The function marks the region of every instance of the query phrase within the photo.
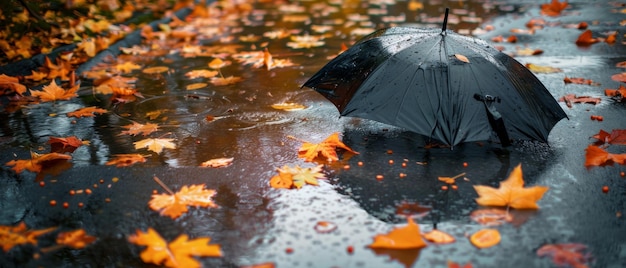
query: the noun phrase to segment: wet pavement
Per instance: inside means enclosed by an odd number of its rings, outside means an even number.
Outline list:
[[[558,17],[539,16],[539,6],[533,1],[500,2],[476,1],[423,3],[423,10],[408,11],[409,2],[381,1],[369,4],[356,1],[326,5],[310,2],[297,2],[279,6],[257,3],[253,12],[225,14],[216,21],[208,21],[196,44],[217,48],[232,64],[220,69],[221,75],[242,77],[239,83],[215,87],[205,79],[189,79],[183,75],[191,70],[205,69],[213,57],[182,58],[180,42],[161,42],[162,55],[130,58],[143,67],[167,66],[172,72],[145,75],[139,69],[125,76],[138,78],[136,87],[143,97],[127,103],[114,102],[109,95],[93,94],[89,81],[82,82],[79,99],[30,105],[13,111],[3,102],[1,124],[0,163],[29,158],[31,152],[49,152],[48,138],[74,135],[91,143],[74,151],[67,167],[38,174],[26,171],[18,175],[6,165],[0,172],[0,225],[14,225],[22,221],[35,230],[55,226],[63,230],[82,228],[99,240],[82,250],[63,249],[33,258],[36,248],[25,245],[0,254],[1,267],[68,266],[145,267],[138,254],[143,249],[126,241],[138,229],[154,228],[168,241],[183,233],[195,237],[211,237],[211,242],[222,245],[223,258],[198,258],[205,267],[236,267],[273,261],[279,267],[446,267],[448,261],[472,263],[474,267],[554,267],[550,259],[537,257],[536,250],[547,243],[583,243],[593,256],[592,267],[622,267],[626,265],[626,237],[624,216],[626,181],[620,175],[623,165],[585,168],[585,149],[598,131],[624,128],[624,105],[604,96],[604,89],[620,87],[610,76],[625,71],[614,64],[626,60],[622,32],[615,44],[599,43],[579,48],[574,42],[582,31],[564,25],[588,21],[595,36],[619,29],[624,2],[613,5],[602,2],[575,1]],[[524,47],[544,50],[540,55],[515,57],[518,61],[561,68],[564,72],[536,75],[556,98],[572,93],[603,98],[599,104],[575,104],[571,109],[560,103],[570,119],[560,121],[550,133],[549,144],[518,142],[504,150],[490,143],[468,143],[454,148],[424,148],[424,137],[376,122],[340,116],[335,107],[318,93],[300,86],[342,48],[377,28],[405,22],[420,27],[438,27],[446,4],[453,10],[448,29],[490,40],[498,35],[509,36],[511,29],[525,29],[529,19],[544,17],[547,25],[533,34],[517,34],[517,43],[495,43],[511,54]],[[471,220],[468,214],[479,208],[472,185],[497,185],[521,162],[526,185],[550,186],[536,211],[511,211],[514,222],[496,227],[503,235],[500,245],[481,250],[471,245],[467,236],[485,227]],[[334,132],[341,132],[343,142],[360,154],[343,154],[337,163],[323,163],[328,179],[316,187],[308,185],[298,190],[272,189],[268,181],[282,165],[315,166],[297,157],[301,142],[291,137],[318,143]],[[457,241],[447,245],[430,245],[420,250],[375,251],[367,247],[375,236],[407,222],[395,210],[402,202],[417,202],[432,209],[417,220],[423,233],[436,227],[453,235]],[[174,191],[191,184],[203,184],[218,191],[214,199],[219,208],[193,208],[175,221],[147,208],[153,190],[163,191],[152,177],[156,176]],[[132,145],[143,136],[120,135],[123,126],[134,122],[160,124],[160,129],[148,137],[174,138],[177,149],[165,149],[160,155]],[[304,29],[295,35],[319,35],[312,25],[331,25],[323,46],[303,49],[288,48],[289,39],[270,39],[262,34],[275,29]],[[225,49],[237,44],[236,51],[261,51],[265,44],[275,59],[290,59],[296,66],[268,70],[238,63]],[[123,168],[104,165],[114,154],[137,153],[149,155],[146,162]],[[109,110],[92,118],[67,118],[64,113],[93,105]],[[458,190],[442,190],[438,176],[452,176],[464,172],[468,180],[458,181]],[[222,168],[198,168],[205,160],[233,156],[233,164]],[[271,104],[290,102],[306,105],[304,110],[288,111],[272,109]],[[600,86],[564,84],[564,76],[591,79]],[[334,223],[338,229],[322,234],[313,228],[320,220]],[[54,236],[42,236],[39,245],[43,247],[54,243]],[[203,89],[187,90],[188,85],[199,82],[209,83]],[[227,39],[258,35],[259,39],[251,42]],[[92,194],[69,195],[70,190],[90,189]],[[69,203],[69,208],[50,206],[50,200]],[[610,146],[611,153],[626,153],[626,147]],[[109,59],[103,57],[85,66],[92,67]],[[604,116],[601,122],[590,120],[592,114]],[[493,24],[493,31],[474,31]],[[611,189],[603,194],[602,186]]]

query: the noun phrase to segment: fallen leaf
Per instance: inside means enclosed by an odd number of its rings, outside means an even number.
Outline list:
[[[56,153],[38,154],[31,151],[31,159],[25,160],[12,160],[6,163],[7,166],[12,166],[12,170],[19,174],[24,170],[27,170],[33,172],[40,172],[45,165],[51,165],[57,161],[62,161],[71,159],[71,156],[66,154]]]
[[[533,64],[531,63],[527,63],[525,66],[530,70],[535,73],[553,73],[562,72],[562,70],[561,69],[549,66],[545,66]]]
[[[626,83],[626,72],[622,72],[622,73],[615,74],[611,76],[611,78],[612,80],[624,83]]]
[[[287,42],[287,46],[291,48],[298,49],[304,48],[308,49],[310,48],[317,47],[325,45],[325,41],[322,41],[323,37],[321,36],[308,35],[305,35],[301,36],[291,36],[290,38],[292,42]]]
[[[229,157],[231,158],[219,158],[211,159],[200,164],[201,167],[211,167],[215,168],[226,167],[231,165],[234,159],[235,158]]]
[[[358,154],[359,153],[354,151],[339,140],[339,133],[335,132],[328,137],[323,141],[316,144],[308,142],[304,142],[300,148],[298,152],[298,156],[305,159],[305,161],[311,162],[315,159],[320,156],[325,157],[329,161],[336,161],[339,159],[337,155],[336,149],[339,148],[343,149],[354,154]]]
[[[220,245],[214,244],[209,244],[211,238],[203,237],[189,240],[187,235],[183,234],[179,236],[173,241],[168,244],[153,228],[148,228],[147,233],[137,229],[136,234],[127,237],[130,243],[141,246],[148,247],[140,253],[141,260],[147,263],[152,263],[158,265],[163,265],[167,267],[201,267],[200,263],[191,256],[202,257],[221,257],[222,253]]]
[[[560,2],[557,0],[552,0],[552,2],[548,4],[541,4],[541,13],[542,15],[553,16],[559,16],[564,9],[568,6],[568,1]]]
[[[210,78],[215,76],[219,74],[219,72],[218,71],[204,70],[193,70],[186,73],[185,72],[185,76],[191,79],[200,78]]]
[[[266,263],[262,263],[247,265],[242,266],[239,268],[274,268],[276,267],[274,263],[272,262],[264,262]]]
[[[587,30],[580,34],[575,43],[579,46],[588,46],[595,43],[599,42],[599,40],[595,38],[592,37],[592,33],[591,30]]]
[[[208,86],[208,84],[207,83],[199,82],[200,83],[195,83],[187,85],[185,88],[187,90],[195,90],[203,88]]]
[[[77,148],[83,145],[83,141],[75,136],[70,136],[68,137],[49,137],[48,143],[51,145],[51,152],[61,153],[65,153],[67,152],[72,153]]]
[[[329,233],[337,229],[337,224],[327,221],[318,221],[314,227],[314,230],[318,233]]]
[[[318,186],[318,179],[324,179],[325,175],[321,172],[324,165],[319,165],[315,167],[303,168],[299,166],[291,167],[286,165],[281,168],[277,169],[278,175],[273,176],[270,180],[270,185],[274,188],[285,188],[289,189],[294,187],[299,189],[306,184],[314,185]]]
[[[69,247],[73,249],[81,249],[92,243],[96,240],[96,237],[88,235],[84,229],[77,229],[77,230],[65,232],[62,232],[58,234],[56,239],[56,243],[62,245]]]
[[[210,79],[210,83],[216,86],[223,86],[237,83],[243,80],[242,79],[241,77],[229,76],[227,77],[211,77]]]
[[[165,66],[153,66],[155,67],[151,67],[143,69],[142,72],[146,74],[154,74],[163,73],[169,71],[169,68]]]
[[[469,59],[465,56],[460,54],[454,54],[455,58],[459,60],[460,61],[467,63],[470,63]]]
[[[415,223],[413,219],[409,217],[407,225],[402,227],[397,227],[392,230],[386,234],[379,234],[374,237],[374,242],[368,246],[374,249],[378,248],[391,249],[413,249],[422,248],[428,245],[423,241],[423,240],[420,234],[419,226]]]
[[[79,117],[77,118],[86,117],[92,117],[96,115],[94,114],[102,114],[108,112],[106,109],[99,108],[95,106],[90,106],[92,107],[86,107],[78,109],[72,112],[68,112],[67,115],[69,117]]]
[[[124,64],[117,64],[115,67],[116,70],[122,73],[129,73],[135,70],[141,69],[141,66],[136,64],[129,61],[127,62],[122,63]]]
[[[448,177],[442,176],[444,177],[438,177],[438,180],[443,182],[447,184],[455,184],[457,178],[462,177],[466,175],[466,173],[462,173],[452,177]]]
[[[206,207],[210,207],[214,208],[218,206],[213,202],[212,198],[216,193],[216,191],[212,189],[204,189],[205,185],[203,184],[186,186],[183,186],[178,192],[171,194],[164,193],[160,194],[153,194],[149,204],[150,209],[160,212],[160,214],[175,219],[188,211],[187,206]]]
[[[626,61],[622,61],[617,63],[616,62],[615,67],[622,68],[626,68]]]
[[[600,144],[607,144],[626,145],[626,129],[613,129],[610,133],[606,131],[602,130],[600,130],[598,134],[595,134],[595,135],[591,137],[597,139]]]
[[[588,267],[593,258],[591,254],[587,252],[587,246],[583,244],[575,243],[562,243],[560,244],[546,244],[539,248],[536,252],[537,256],[542,257],[548,256],[551,257],[554,264],[559,267],[575,267],[579,268]]]
[[[148,138],[133,143],[135,147],[135,149],[146,148],[158,154],[160,154],[164,148],[172,149],[176,149],[176,144],[172,142],[176,139],[158,138]]]
[[[605,89],[605,95],[613,98],[619,101],[624,101],[622,100],[626,99],[626,88],[624,85],[620,85],[618,89]]]
[[[123,167],[130,166],[136,163],[142,163],[146,162],[146,157],[140,154],[117,154],[112,156],[113,158],[105,163],[105,165],[114,165],[118,167]]]
[[[489,226],[497,226],[505,223],[509,223],[513,221],[513,217],[511,215],[507,210],[503,209],[491,208],[486,209],[482,209],[474,210],[470,215],[470,219],[482,225]]]
[[[422,236],[427,240],[433,243],[438,244],[447,244],[452,243],[456,241],[454,237],[451,235],[447,233],[437,229],[434,229],[429,232],[423,233]]]
[[[8,76],[4,74],[0,74],[0,87],[3,91],[0,92],[0,95],[6,95],[10,93],[16,93],[20,95],[23,95],[27,90],[26,86],[23,85],[19,83],[19,79],[17,77],[9,76]]]
[[[622,154],[614,154],[610,153],[603,149],[597,146],[589,145],[586,149],[586,154],[585,167],[589,168],[593,166],[609,166],[615,163],[623,165],[626,165],[626,153]]]
[[[520,49],[519,48],[515,51],[515,55],[520,56],[528,56],[539,55],[543,53],[543,50],[539,49],[534,49],[527,47],[526,48]]]
[[[559,99],[560,102],[565,102],[568,107],[572,109],[573,103],[580,103],[597,104],[601,102],[601,98],[594,97],[588,96],[577,96],[574,94],[567,94]]]
[[[43,86],[43,91],[31,91],[31,95],[38,98],[42,101],[46,102],[47,101],[67,100],[79,96],[75,93],[79,90],[79,85],[76,85],[71,88],[66,90],[57,85],[53,78],[49,85]]]
[[[296,103],[289,103],[291,102],[283,103],[285,102],[281,103],[272,104],[271,107],[278,110],[293,111],[302,110],[306,108],[306,106]]]
[[[226,66],[230,64],[231,63],[227,61],[223,61],[223,60],[219,58],[215,58],[208,64],[209,68],[215,69],[219,69]]]
[[[137,122],[133,122],[133,123],[128,125],[122,126],[123,128],[128,129],[119,133],[122,135],[130,135],[135,136],[141,134],[144,136],[146,136],[158,130],[159,127],[158,124],[150,123],[142,124]]]
[[[564,79],[564,83],[567,84],[571,83],[576,84],[586,85],[599,86],[600,84],[593,81],[594,80],[577,77],[565,77]]]
[[[472,268],[473,266],[470,261],[462,266],[458,263],[448,260],[447,264],[448,268]]]
[[[501,182],[499,188],[495,188],[488,186],[475,185],[474,188],[479,196],[476,201],[479,205],[486,206],[508,206],[517,209],[538,209],[536,202],[541,199],[543,195],[549,188],[545,186],[536,186],[524,188],[524,182],[522,176],[522,172],[521,163],[515,167],[507,179]]]
[[[37,230],[29,230],[23,221],[15,226],[4,226],[0,225],[0,244],[5,253],[14,247],[26,244],[37,245],[37,237],[48,233],[53,231],[57,228],[55,227]]]
[[[491,247],[496,245],[501,241],[501,235],[497,229],[483,229],[478,231],[470,236],[470,242],[475,246],[481,249]]]

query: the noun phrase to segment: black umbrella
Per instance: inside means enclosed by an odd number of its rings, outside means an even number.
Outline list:
[[[446,29],[448,12],[447,8],[442,30],[407,27],[395,27],[378,30],[358,41],[355,45],[332,60],[302,85],[315,89],[335,104],[341,115],[365,118],[401,127],[438,140],[452,146],[463,142],[489,140],[496,134],[504,147],[510,144],[510,138],[535,140],[546,142],[550,131],[557,122],[567,116],[543,84],[526,68],[514,59],[492,47],[482,40],[457,34]]]

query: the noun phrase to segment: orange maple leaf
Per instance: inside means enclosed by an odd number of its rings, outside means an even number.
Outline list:
[[[200,263],[191,256],[204,257],[221,257],[222,253],[220,245],[214,244],[209,244],[211,238],[203,237],[189,240],[187,234],[182,234],[173,241],[168,244],[153,228],[148,228],[147,232],[143,232],[138,229],[135,234],[128,237],[129,242],[138,245],[148,247],[139,254],[143,262],[163,265],[167,267],[201,267]]]
[[[70,136],[68,137],[49,137],[48,143],[51,144],[51,150],[52,152],[63,153],[67,152],[71,153],[77,148],[83,145],[83,141],[75,136]]]
[[[116,154],[118,155],[113,155],[113,159],[110,160],[105,163],[105,165],[114,165],[118,167],[123,167],[130,166],[136,163],[141,163],[146,162],[146,158],[143,155],[139,154]]]
[[[229,76],[227,77],[211,77],[210,82],[212,84],[216,86],[223,86],[237,83],[243,80],[242,79],[241,77]]]
[[[603,144],[604,143],[611,144],[626,145],[626,129],[613,129],[610,133],[606,131],[602,130],[599,131],[599,133],[591,137],[597,139],[599,143]]]
[[[141,124],[136,122],[132,122],[134,123],[127,125],[121,127],[128,129],[119,133],[123,135],[126,134],[131,135],[133,136],[141,134],[144,136],[146,136],[158,130],[158,124],[151,123]]]
[[[374,242],[368,246],[371,248],[400,249],[414,249],[421,248],[427,246],[427,245],[423,240],[420,234],[419,226],[409,217],[408,219],[407,217],[408,223],[406,226],[400,227],[395,228],[386,234],[379,234],[374,237]]]
[[[485,186],[476,185],[474,188],[479,196],[476,201],[479,205],[486,206],[508,206],[517,209],[537,209],[539,208],[536,202],[541,199],[543,195],[549,188],[545,186],[536,186],[524,188],[524,182],[522,176],[522,172],[521,163],[515,167],[509,176],[509,178],[504,181],[500,182],[500,187],[496,188]]]
[[[204,189],[205,185],[203,184],[197,185],[183,186],[180,191],[170,194],[162,193],[164,194],[153,194],[152,198],[149,202],[149,207],[155,211],[159,211],[161,215],[167,216],[173,219],[177,218],[188,211],[187,206],[208,207],[219,207],[213,202],[212,198],[216,193],[216,191],[211,189]]]
[[[323,141],[316,144],[308,142],[304,142],[299,150],[298,156],[305,159],[305,161],[311,162],[319,156],[325,157],[329,161],[337,161],[338,159],[336,149],[339,148],[343,149],[354,154],[358,154],[358,152],[354,151],[339,140],[339,133],[335,132],[328,137]]]
[[[46,102],[47,101],[68,100],[79,95],[76,94],[79,88],[79,85],[76,85],[69,89],[65,90],[56,84],[55,80],[53,79],[48,86],[43,86],[43,91],[31,91],[31,95],[38,98],[42,101]]]
[[[23,85],[19,83],[19,79],[16,77],[8,76],[4,74],[0,74],[0,89],[2,89],[5,91],[0,91],[0,95],[1,95],[14,92],[20,95],[21,95],[26,92],[27,88]]]
[[[86,117],[92,117],[96,115],[94,114],[102,114],[108,112],[106,109],[99,108],[95,106],[89,106],[91,107],[86,107],[75,110],[76,111],[68,112],[67,115],[69,117],[79,117],[77,118]]]
[[[560,15],[562,10],[564,10],[568,5],[568,1],[560,2],[557,0],[551,0],[553,1],[549,4],[542,4],[541,7],[541,14],[549,16],[558,16]]]
[[[29,230],[24,222],[20,222],[17,226],[0,226],[0,244],[4,252],[8,252],[13,247],[25,244],[37,245],[37,237],[48,233],[55,230],[57,227],[53,227],[39,230]]]
[[[589,145],[586,149],[586,157],[585,166],[588,168],[594,166],[602,166],[613,165],[613,163],[624,165],[626,164],[626,154],[614,154],[610,153],[603,149],[597,146]]]
[[[96,237],[87,234],[84,229],[77,229],[77,230],[65,232],[58,233],[56,240],[57,244],[63,245],[75,249],[82,249],[96,240]]]
[[[51,164],[56,161],[63,160],[68,160],[72,157],[69,155],[58,153],[38,154],[31,151],[31,159],[23,160],[12,160],[6,163],[6,165],[11,166],[14,171],[19,174],[24,170],[28,170],[32,172],[40,172],[44,165]]]
[[[591,30],[587,30],[580,34],[575,43],[579,46],[586,46],[599,42],[599,40],[595,38],[592,37],[592,33]]]
[[[618,89],[605,89],[605,95],[611,97],[613,97],[620,100],[624,100],[626,97],[626,88],[624,85],[620,85]]]

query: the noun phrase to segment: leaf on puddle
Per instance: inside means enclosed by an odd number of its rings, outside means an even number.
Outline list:
[[[482,225],[489,226],[497,226],[505,223],[509,223],[513,221],[513,217],[508,211],[504,209],[492,208],[488,208],[486,209],[478,209],[473,211],[470,215],[470,219]]]
[[[539,55],[543,53],[543,50],[539,49],[532,49],[528,47],[522,49],[520,48],[519,48],[515,51],[515,55],[520,56],[528,56]]]
[[[288,189],[295,188],[299,189],[307,184],[318,186],[318,179],[324,179],[325,175],[321,172],[324,165],[319,165],[314,167],[304,168],[299,166],[291,167],[286,165],[281,168],[277,169],[278,175],[273,176],[270,180],[270,186],[274,188],[284,188]]]
[[[595,43],[599,42],[601,40],[592,37],[592,33],[591,30],[587,30],[580,34],[575,43],[579,46],[588,46]]]
[[[488,186],[475,185],[474,188],[479,196],[476,201],[479,205],[486,206],[508,206],[517,209],[537,209],[539,208],[536,202],[541,199],[549,187],[543,186],[524,187],[524,182],[522,176],[522,171],[521,164],[520,164],[514,168],[507,179],[501,182],[499,188],[495,188]]]
[[[452,177],[446,177],[444,176],[438,177],[438,180],[443,182],[447,184],[454,184],[456,183],[456,179],[462,177],[466,175],[466,173],[462,173],[457,175],[456,175]]]
[[[593,145],[589,145],[586,149],[586,154],[585,167],[589,168],[593,166],[609,166],[615,163],[623,165],[626,165],[626,154],[616,154],[610,153],[603,149],[597,146]]]
[[[562,72],[562,70],[561,69],[549,66],[545,66],[529,63],[528,62],[525,66],[530,70],[535,73],[555,73]]]
[[[76,85],[71,88],[66,90],[57,85],[53,78],[49,85],[43,86],[42,91],[37,91],[31,90],[31,95],[38,98],[42,101],[46,102],[48,101],[67,100],[79,96],[75,93],[79,90],[79,85]]]
[[[422,234],[422,235],[426,240],[436,244],[447,244],[455,242],[456,240],[453,236],[447,233],[437,229],[434,229],[430,231]]]
[[[27,244],[36,245],[38,241],[37,242],[37,238],[42,235],[49,233],[55,230],[57,228],[55,227],[37,230],[29,230],[24,222],[20,222],[17,226],[6,226],[0,225],[0,244],[5,253],[12,249],[13,247]]]
[[[339,159],[337,155],[336,149],[340,148],[354,154],[359,154],[339,140],[339,133],[335,132],[328,137],[323,141],[316,144],[308,142],[304,142],[300,148],[298,152],[298,156],[305,159],[308,163],[313,161],[320,156],[325,158],[329,161],[336,161]]]
[[[626,129],[613,129],[610,133],[601,129],[598,133],[591,137],[597,139],[600,144],[607,144],[626,145]]]
[[[136,64],[129,61],[127,62],[123,62],[125,63],[115,65],[115,70],[116,70],[123,73],[129,73],[135,70],[140,69],[141,69],[141,66]]]
[[[72,153],[77,148],[83,145],[83,141],[75,136],[70,136],[68,137],[49,137],[48,143],[51,145],[51,152],[61,153],[65,153],[67,152]]]
[[[136,163],[142,163],[146,162],[146,157],[140,154],[117,154],[112,156],[113,158],[105,163],[105,165],[114,165],[118,167],[123,167],[130,166]]]
[[[159,127],[158,124],[151,123],[141,124],[137,122],[133,122],[133,123],[128,125],[122,126],[124,128],[128,130],[126,130],[121,132],[120,135],[128,135],[135,136],[140,134],[144,136],[146,136],[158,130]]]
[[[496,229],[483,229],[478,231],[470,236],[470,242],[475,246],[480,249],[484,248],[488,248],[497,245],[501,241],[501,237],[500,232]]]
[[[7,166],[11,166],[14,171],[18,174],[25,170],[37,173],[41,171],[44,166],[51,165],[59,161],[63,161],[71,159],[71,156],[66,154],[56,153],[38,154],[31,151],[31,159],[23,160],[12,160],[6,163]]]
[[[599,86],[600,84],[601,83],[597,83],[590,79],[588,79],[577,77],[567,77],[567,75],[564,79],[564,83],[567,84],[574,83],[572,84],[590,85],[595,86]]]
[[[143,69],[142,72],[146,74],[154,74],[163,73],[169,71],[169,68],[165,66],[154,66],[156,67],[151,67]]]
[[[135,149],[145,148],[158,154],[162,152],[164,148],[172,149],[176,149],[176,144],[172,142],[176,139],[166,138],[148,138],[133,143],[135,147]]]
[[[216,193],[216,191],[212,189],[204,189],[205,185],[203,184],[196,185],[184,186],[177,192],[172,194],[163,193],[161,194],[153,194],[149,204],[150,209],[157,211],[162,215],[175,219],[188,211],[188,206],[205,207],[210,207],[214,208],[219,207],[213,202],[212,198]]]
[[[297,103],[293,103],[289,102],[286,103],[282,102],[284,103],[280,103],[272,104],[271,106],[273,109],[289,111],[293,111],[302,110],[308,107],[305,106]]]
[[[193,70],[186,73],[185,72],[185,76],[191,79],[200,78],[210,78],[215,76],[219,74],[219,72],[218,71],[204,70]]]
[[[329,221],[318,221],[314,227],[314,230],[318,233],[329,233],[337,229],[338,226],[334,223]]]
[[[84,229],[79,229],[72,231],[62,232],[57,235],[56,242],[57,244],[62,245],[69,247],[73,249],[81,249],[92,243],[96,240],[96,237],[88,235]]]
[[[551,257],[554,264],[559,267],[588,267],[593,259],[593,257],[587,250],[587,246],[583,244],[577,243],[561,243],[557,244],[546,244],[539,248],[536,252],[537,256],[542,257]]]
[[[542,15],[553,16],[559,16],[564,9],[568,6],[568,1],[560,2],[557,0],[552,0],[551,3],[547,4],[541,4],[541,13]]]
[[[8,76],[4,74],[0,74],[0,89],[4,90],[5,91],[0,91],[0,95],[5,95],[12,92],[16,93],[20,95],[21,95],[27,91],[27,87],[19,83],[19,79],[17,77],[9,76]]]
[[[416,224],[413,219],[409,217],[407,225],[401,227],[397,227],[393,229],[387,234],[379,234],[374,237],[374,242],[368,246],[374,249],[378,248],[393,249],[413,249],[422,248],[428,245],[423,241],[423,240],[420,234],[419,225]]]
[[[622,73],[615,74],[611,76],[611,78],[612,80],[624,83],[626,83],[626,72],[622,72]]]
[[[611,97],[619,101],[623,101],[626,97],[626,88],[624,85],[620,85],[618,89],[605,89],[605,95],[609,97]]]
[[[167,267],[202,267],[200,263],[192,257],[221,257],[222,253],[220,245],[216,244],[209,244],[211,238],[207,237],[202,237],[190,240],[186,234],[182,234],[173,241],[169,243],[164,240],[154,229],[148,228],[147,233],[137,229],[136,234],[128,236],[128,241],[133,244],[147,247],[140,254],[142,261],[146,263],[150,263],[158,265],[163,265]]]
[[[234,159],[235,158],[231,157],[229,158],[219,158],[211,159],[200,164],[201,167],[210,167],[215,168],[226,167],[231,165]]]
[[[200,83],[196,83],[190,84],[186,86],[186,90],[195,90],[203,88],[208,86],[208,84],[203,82],[198,82]]]
[[[223,86],[237,83],[243,80],[242,79],[241,77],[229,76],[227,77],[211,77],[210,82],[212,84],[216,86]]]
[[[567,94],[559,99],[560,102],[565,102],[568,107],[572,108],[573,104],[576,103],[582,103],[593,104],[595,105],[601,102],[601,98],[588,96],[577,96],[574,94]]]
[[[96,113],[97,114],[102,114],[108,112],[106,109],[99,108],[95,106],[90,106],[92,107],[87,107],[81,108],[71,112],[68,112],[66,115],[69,117],[75,117],[79,118],[84,117],[94,117]]]

